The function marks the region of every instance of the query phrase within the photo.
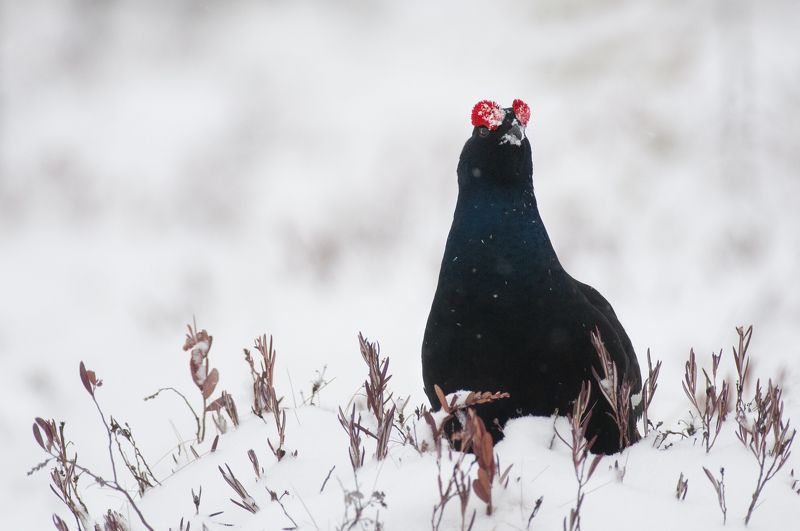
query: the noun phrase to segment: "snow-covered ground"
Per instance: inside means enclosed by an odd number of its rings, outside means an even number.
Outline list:
[[[35,415],[63,420],[82,461],[107,474],[104,431],[77,374],[80,359],[105,380],[98,396],[106,412],[128,423],[164,485],[146,495],[141,506],[160,530],[195,514],[189,489],[204,486],[201,513],[226,511],[213,521],[274,530],[291,524],[262,487],[283,492],[285,509],[303,527],[336,528],[345,513],[343,491],[355,488],[344,434],[334,412],[352,399],[366,375],[356,339],[358,331],[378,341],[391,360],[392,392],[422,404],[419,349],[456,193],[455,168],[474,102],[488,97],[507,105],[517,96],[531,104],[536,196],[557,251],[570,274],[597,287],[613,303],[643,361],[647,347],[664,365],[652,415],[674,429],[690,410],[679,385],[684,361],[692,345],[705,365],[714,349],[726,348],[722,372],[731,377],[735,325],[754,323],[754,372],[762,378],[782,376],[787,415],[800,422],[798,324],[800,320],[800,208],[800,49],[796,45],[797,1],[780,1],[476,1],[118,2],[2,0],[0,10],[0,431],[0,495],[5,529],[50,529],[50,513],[68,514],[47,487],[47,473],[24,474],[44,457],[29,431]],[[590,483],[583,523],[585,529],[710,528],[723,525],[714,492],[701,469],[725,467],[729,528],[739,528],[758,472],[751,457],[735,439],[731,421],[708,457],[691,439],[662,452],[643,442],[616,459],[627,468],[621,483],[607,457]],[[177,399],[141,400],[160,387],[176,386],[197,400],[181,343],[192,316],[214,335],[212,363],[246,415],[250,378],[240,350],[263,332],[274,334],[278,355],[277,388],[289,408],[286,446],[299,454],[275,464],[265,440],[275,427],[253,418],[220,439],[219,451],[168,477],[175,441],[192,438],[194,422]],[[491,519],[479,514],[475,529],[524,528],[535,499],[545,497],[531,528],[558,529],[574,500],[574,478],[565,446],[550,448],[551,419],[513,421],[497,450],[503,465],[513,464],[508,488],[497,492],[498,511]],[[394,443],[386,462],[369,461],[357,479],[363,493],[385,492],[379,518],[390,529],[427,529],[437,499],[435,457]],[[800,497],[789,488],[795,456],[767,487],[749,528],[779,530],[800,517]],[[253,518],[227,500],[233,494],[216,469],[227,461],[263,509]],[[86,482],[86,495],[94,511],[123,508],[120,498]],[[325,365],[328,380],[318,407],[298,406]],[[254,448],[267,475],[257,486],[245,452]],[[673,499],[680,472],[691,480],[685,502]],[[461,525],[455,501],[442,528]],[[322,495],[318,490],[334,463],[336,467]]]

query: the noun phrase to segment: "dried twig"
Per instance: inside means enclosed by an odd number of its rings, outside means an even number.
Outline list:
[[[705,467],[703,467],[704,472],[711,483],[716,492],[720,509],[723,515],[723,525],[726,524],[727,516],[727,511],[725,495],[724,474],[724,468],[720,468],[720,477],[718,480],[710,470]]]
[[[492,486],[497,470],[495,463],[493,440],[491,434],[487,431],[483,420],[476,414],[474,409],[470,408],[467,412],[467,421],[462,435],[463,447],[464,451],[472,450],[475,455],[478,466],[477,478],[472,483],[473,492],[487,505],[486,514],[491,515],[493,510],[492,499]]]
[[[65,521],[55,514],[52,515],[52,520],[54,525],[57,530],[58,531],[69,531],[69,528]]]
[[[319,492],[322,493],[327,483],[330,478],[332,473],[335,468],[335,464],[329,471],[325,479],[322,484]]]
[[[736,327],[738,338],[738,348],[734,347],[732,348],[735,365],[737,373],[736,389],[737,395],[735,409],[737,418],[745,413],[743,398],[744,388],[749,379],[750,359],[748,355],[748,349],[752,336],[753,328],[751,324],[746,330],[744,327]]]
[[[200,392],[203,400],[203,405],[197,437],[197,443],[204,441],[206,429],[206,417],[208,400],[213,393],[219,380],[219,373],[217,369],[209,369],[209,361],[208,356],[214,339],[205,329],[197,331],[196,322],[194,327],[187,325],[188,331],[183,347],[183,351],[190,351],[190,371],[192,379]]]
[[[112,415],[110,421],[111,425],[110,429],[116,442],[118,451],[126,467],[137,483],[139,490],[139,495],[142,496],[148,488],[152,488],[156,484],[161,484],[155,477],[143,455],[137,446],[131,429],[128,423],[125,423],[123,428]],[[133,459],[129,458],[127,454],[123,449],[121,438],[126,440],[133,450]]]
[[[348,490],[341,486],[344,492],[345,512],[343,516],[342,523],[336,528],[340,531],[349,531],[360,524],[363,529],[374,529],[378,530],[383,529],[383,525],[379,520],[379,515],[378,511],[373,519],[365,516],[365,512],[371,507],[382,508],[386,508],[385,493],[381,491],[375,491],[368,497],[360,491],[357,480],[357,475],[354,475],[356,482],[354,490]],[[351,515],[351,508],[354,513]]]
[[[261,355],[261,372],[257,373],[254,382],[254,392],[258,393],[254,399],[254,413],[260,416],[264,412],[272,412],[278,434],[278,440],[277,445],[273,445],[272,441],[268,439],[268,446],[279,461],[288,453],[284,448],[286,423],[286,411],[281,409],[281,403],[284,397],[278,398],[274,384],[274,369],[276,358],[276,352],[273,347],[273,340],[271,335],[268,343],[266,334],[256,338],[255,348]],[[246,359],[249,359],[249,352],[245,350]],[[248,360],[253,371],[252,360]]]
[[[199,507],[201,502],[202,494],[202,485],[201,485],[197,494],[196,495],[192,487],[191,491],[192,499],[194,505],[196,509],[195,515],[199,515]]]
[[[207,411],[216,412],[225,411],[228,417],[236,428],[239,424],[238,410],[232,395],[223,390],[220,397],[208,404]]]
[[[282,502],[283,497],[289,494],[289,492],[285,491],[279,496],[277,492],[265,487],[270,496],[271,501],[278,503],[282,510],[284,514],[292,523],[293,527],[283,528],[285,530],[291,530],[299,528],[296,522],[289,514]]]
[[[263,468],[259,466],[259,461],[255,452],[253,449],[249,449],[247,453],[249,459],[256,475],[257,479],[261,479],[264,472]]]
[[[645,437],[648,435],[650,427],[649,409],[654,395],[657,388],[657,381],[662,363],[659,359],[653,368],[649,348],[647,352],[648,372],[648,376],[643,385],[642,390],[642,413]]]
[[[179,396],[184,402],[194,417],[196,422],[196,438],[199,438],[201,427],[201,423],[200,418],[195,411],[188,400],[185,395],[178,390],[172,387],[165,387],[159,389],[154,393],[143,398],[143,400],[146,401],[151,400],[159,396],[161,392],[166,391],[171,391]]]
[[[79,529],[90,529],[90,519],[88,510],[78,494],[77,485],[79,473],[90,477],[101,486],[106,486],[123,495],[146,529],[153,530],[145,518],[140,509],[129,492],[118,483],[114,466],[114,480],[107,480],[77,462],[77,455],[69,457],[67,453],[68,444],[64,435],[64,422],[60,423],[58,429],[54,420],[45,420],[37,416],[33,425],[34,438],[46,453],[56,460],[57,466],[51,471],[52,491],[68,508],[75,518]],[[81,378],[88,392],[94,397],[93,393],[99,385],[93,371],[87,371],[81,362]],[[105,424],[105,418],[96,400],[96,404]],[[113,448],[110,447],[110,455],[113,463]]]
[[[362,428],[360,424],[361,420],[360,413],[357,421],[355,417],[356,414],[355,405],[353,405],[349,421],[340,407],[339,412],[338,419],[343,428],[348,435],[350,443],[349,448],[349,454],[352,467],[355,471],[364,464],[365,451],[362,446],[361,435]]]
[[[682,383],[683,390],[690,401],[702,424],[702,437],[707,454],[713,446],[721,430],[722,425],[727,416],[728,408],[729,385],[725,380],[718,388],[717,379],[717,374],[722,355],[722,351],[718,354],[712,354],[712,373],[711,378],[703,368],[703,373],[705,380],[705,402],[701,405],[697,398],[697,366],[695,352],[691,348],[688,360],[685,365],[684,379]]]
[[[737,437],[744,446],[749,449],[755,458],[759,468],[759,474],[744,523],[748,524],[760,496],[767,482],[771,480],[786,463],[791,453],[791,446],[796,434],[796,429],[790,429],[790,420],[783,420],[784,403],[782,397],[782,390],[770,380],[766,392],[762,394],[760,380],[756,384],[755,398],[750,406],[755,410],[756,417],[751,423],[745,415],[738,419]]]
[[[625,448],[632,444],[630,428],[632,384],[627,377],[620,382],[616,366],[613,361],[600,336],[599,329],[595,328],[590,334],[591,341],[598,355],[603,373],[601,376],[592,366],[592,373],[598,384],[599,390],[608,403],[611,410],[608,414],[613,420],[618,430],[620,447]]]
[[[302,405],[315,405],[314,400],[319,397],[321,390],[328,386],[334,379],[326,380],[325,378],[325,374],[327,370],[327,365],[324,365],[321,371],[317,370],[317,377],[310,383],[312,384],[311,395],[307,398],[304,396],[302,391],[300,391],[301,398],[303,398]]]
[[[130,531],[126,520],[123,515],[115,511],[109,509],[103,516],[103,531]],[[100,531],[100,527],[96,523],[95,528],[96,531]]]
[[[526,529],[530,529],[530,525],[540,509],[543,502],[543,496],[540,496],[535,502],[531,513],[527,521]]]
[[[380,354],[380,347],[378,343],[370,343],[360,332],[358,337],[360,350],[363,358],[368,367],[369,373],[368,379],[364,384],[366,394],[368,410],[374,414],[377,420],[379,425],[381,425],[386,414],[386,404],[391,400],[392,394],[387,392],[387,385],[392,376],[388,374],[389,357],[381,359]]]
[[[152,530],[140,509],[129,492],[119,483],[113,449],[113,439],[112,432],[96,396],[97,389],[102,386],[102,382],[93,371],[86,369],[84,363],[80,361],[79,372],[81,382],[94,403],[105,428],[108,439],[108,452],[114,480],[107,480],[77,463],[77,454],[70,458],[67,453],[67,444],[64,434],[64,422],[57,431],[55,420],[46,421],[37,417],[33,426],[34,438],[46,453],[56,460],[58,466],[50,474],[56,488],[50,487],[75,516],[79,529],[87,529],[88,511],[77,491],[78,472],[85,474],[95,480],[99,485],[108,487],[123,495],[142,523],[147,530]],[[109,525],[116,525],[120,519],[110,516]]]
[[[570,440],[565,439],[556,431],[557,437],[569,447],[572,453],[573,468],[578,486],[577,490],[575,507],[570,510],[569,517],[564,517],[563,526],[564,531],[581,531],[581,509],[585,494],[584,490],[601,460],[604,456],[600,454],[595,455],[590,461],[589,456],[590,450],[597,436],[588,441],[585,436],[587,426],[592,413],[589,408],[591,389],[589,382],[583,382],[580,393],[573,405],[573,412],[567,416],[570,426]]]
[[[688,490],[688,482],[689,482],[688,478],[685,478],[683,472],[681,472],[677,482],[676,489],[676,499],[681,501],[685,500]]]
[[[393,377],[388,373],[389,357],[381,358],[380,353],[380,345],[376,342],[369,342],[360,332],[358,338],[361,355],[368,367],[368,379],[363,383],[367,402],[367,408],[375,416],[377,423],[376,433],[372,436],[376,439],[376,458],[382,461],[388,454],[388,443],[396,411],[396,404],[389,408],[387,407],[392,399],[393,394],[388,392],[388,381]]]
[[[51,472],[50,477],[52,481],[51,490],[67,507],[75,518],[79,530],[89,528],[90,520],[88,510],[80,496],[77,489],[78,474],[82,469],[77,463],[77,457],[69,457],[66,449],[68,444],[64,435],[65,424],[61,422],[57,428],[55,420],[47,420],[37,417],[33,426],[34,437],[37,442],[47,454],[55,458],[56,466]],[[59,517],[53,521],[57,528],[61,526],[66,527],[66,523]]]
[[[492,392],[471,391],[464,397],[456,393],[451,394],[449,402],[443,390],[438,385],[434,385],[434,390],[443,410],[450,415],[454,415],[457,411],[461,411],[481,404],[485,404],[493,402],[497,400],[510,397],[510,394],[506,392]]]
[[[217,466],[224,479],[229,485],[239,496],[240,500],[230,499],[231,502],[253,514],[257,513],[260,509],[254,499],[249,494],[243,485],[237,479],[227,464],[225,464],[226,470],[225,470],[220,466]]]

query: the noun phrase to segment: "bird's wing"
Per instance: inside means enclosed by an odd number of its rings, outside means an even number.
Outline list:
[[[601,312],[616,333],[622,345],[628,364],[628,371],[624,376],[629,377],[633,386],[633,393],[640,393],[642,382],[640,369],[637,357],[631,341],[616,315],[611,305],[597,290],[590,286],[579,281],[575,280],[576,284],[581,292],[592,305],[600,312]]]

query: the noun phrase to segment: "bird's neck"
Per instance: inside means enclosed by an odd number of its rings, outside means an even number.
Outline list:
[[[538,268],[550,271],[562,270],[554,249],[540,216],[531,184],[524,186],[473,186],[460,189],[452,226],[446,247],[444,265],[450,262],[481,260],[499,258],[520,262],[514,265],[532,273]]]

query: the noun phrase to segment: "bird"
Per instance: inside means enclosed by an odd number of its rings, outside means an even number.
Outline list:
[[[634,346],[609,302],[594,288],[573,278],[562,266],[541,217],[534,192],[531,147],[526,131],[531,115],[530,106],[517,98],[508,109],[491,100],[479,101],[471,111],[473,131],[463,148],[457,167],[458,196],[424,336],[421,355],[424,389],[434,411],[440,407],[436,385],[446,394],[462,390],[504,392],[510,397],[475,406],[495,442],[503,438],[503,427],[509,419],[522,416],[546,416],[570,412],[584,382],[591,384],[591,415],[586,426],[586,439],[593,439],[592,453],[612,454],[622,450],[622,437],[592,370],[602,370],[591,336],[594,330],[605,345],[620,379],[629,383],[635,407],[643,385]],[[628,441],[638,440],[635,422],[642,409],[630,407]]]

